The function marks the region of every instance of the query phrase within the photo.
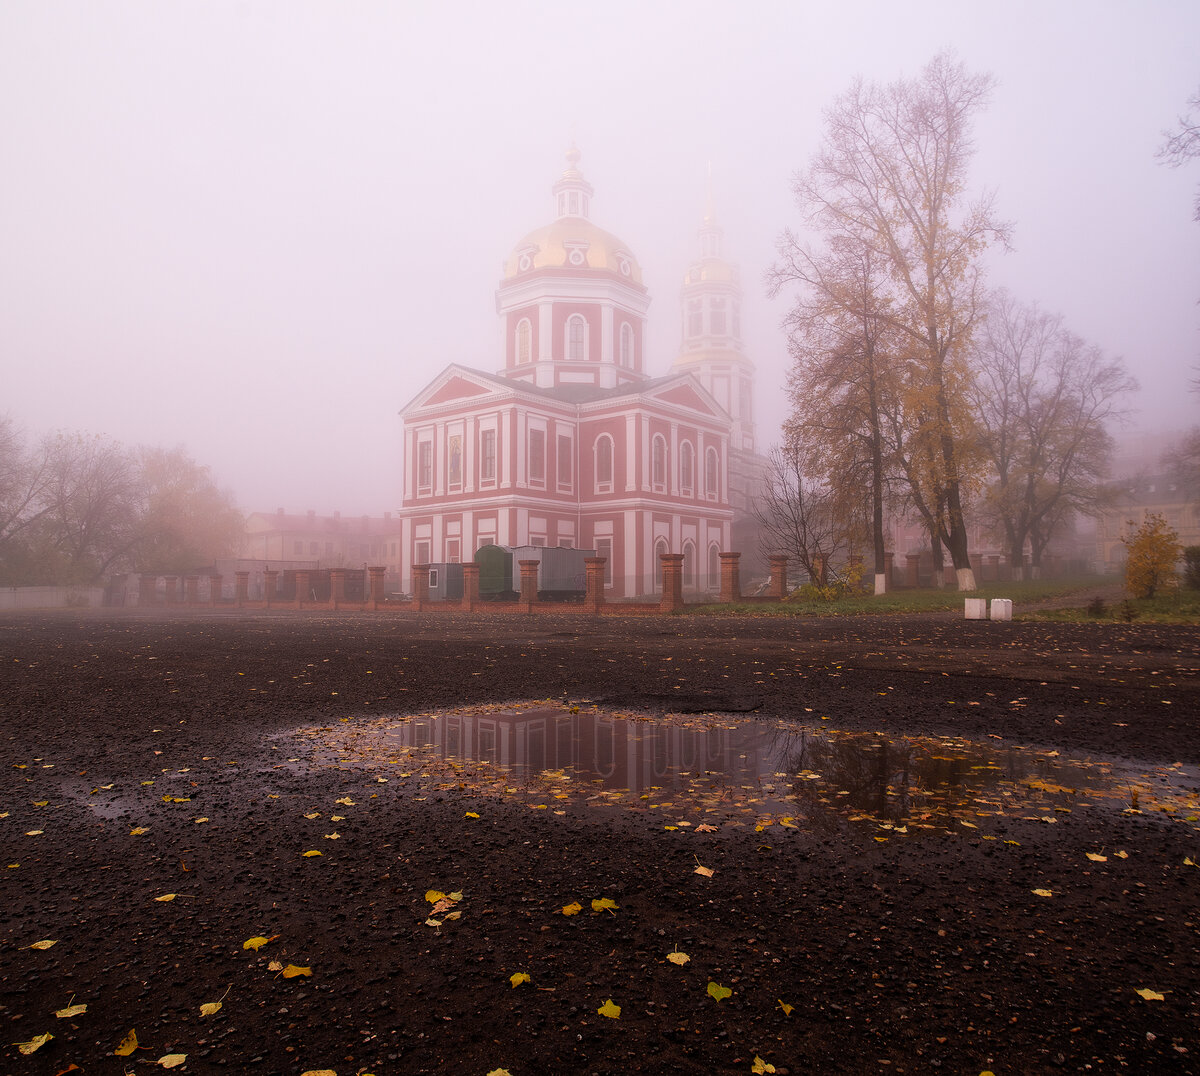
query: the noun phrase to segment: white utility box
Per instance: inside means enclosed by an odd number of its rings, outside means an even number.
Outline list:
[[[987,600],[982,598],[966,598],[964,615],[966,620],[983,620],[987,619]]]
[[[994,621],[1011,621],[1012,617],[1012,599],[996,598],[991,600],[990,607],[990,619]]]

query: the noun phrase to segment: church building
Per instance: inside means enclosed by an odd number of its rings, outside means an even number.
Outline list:
[[[682,296],[683,344],[670,371],[654,377],[644,347],[649,298],[638,261],[627,244],[591,221],[592,188],[578,168],[579,152],[571,149],[563,175],[553,187],[554,220],[519,240],[506,260],[496,298],[504,344],[495,374],[455,364],[447,367],[403,409],[404,491],[399,515],[402,586],[410,589],[412,564],[469,560],[480,546],[564,546],[593,550],[606,559],[605,581],[609,598],[652,596],[661,586],[660,552],[682,553],[684,591],[716,590],[720,582],[719,553],[731,550],[736,502],[743,492],[743,472],[754,451],[752,410],[753,366],[740,351],[740,291],[736,271],[721,259],[720,234],[710,211],[700,232],[701,256],[686,274]]]

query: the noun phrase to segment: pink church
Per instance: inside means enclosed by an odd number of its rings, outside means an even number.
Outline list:
[[[661,586],[660,552],[682,553],[684,590],[716,590],[721,582],[718,553],[730,550],[733,517],[730,482],[740,483],[739,461],[754,451],[750,404],[753,370],[738,344],[740,297],[736,272],[720,259],[720,234],[709,214],[701,231],[702,256],[684,278],[684,344],[671,372],[651,377],[644,347],[648,295],[637,260],[626,244],[590,221],[591,187],[578,169],[579,151],[571,150],[566,171],[554,186],[555,220],[518,241],[506,261],[496,300],[505,342],[500,367],[494,375],[455,364],[446,368],[404,408],[404,491],[400,514],[402,586],[410,590],[412,564],[469,560],[480,546],[564,546],[593,550],[607,560],[605,582],[609,598],[653,595]]]

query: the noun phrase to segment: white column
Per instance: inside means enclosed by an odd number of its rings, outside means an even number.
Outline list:
[[[637,423],[637,416],[631,413],[626,415],[626,479],[625,488],[627,492],[637,489],[637,460],[638,452]]]

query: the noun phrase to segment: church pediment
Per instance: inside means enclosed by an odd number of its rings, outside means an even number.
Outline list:
[[[497,387],[494,380],[478,372],[459,366],[450,366],[444,370],[404,408],[402,413],[457,403],[470,404],[496,392]]]
[[[462,376],[453,376],[422,401],[427,407],[456,400],[466,399],[485,394],[490,391],[490,387],[483,386]]]
[[[657,391],[647,394],[648,398],[691,410],[711,417],[722,417],[723,413],[713,399],[690,378],[685,381],[681,381]]]

